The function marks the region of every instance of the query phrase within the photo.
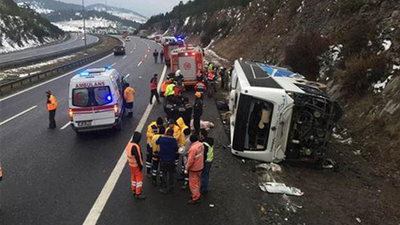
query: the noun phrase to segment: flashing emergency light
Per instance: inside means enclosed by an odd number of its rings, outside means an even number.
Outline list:
[[[109,101],[111,101],[112,97],[109,95],[105,98]]]
[[[185,56],[188,56],[188,53],[186,51]]]
[[[78,73],[82,76],[88,76],[91,74],[87,71],[82,71]]]
[[[105,69],[108,70],[112,69],[112,66],[110,65],[108,66],[106,66]]]

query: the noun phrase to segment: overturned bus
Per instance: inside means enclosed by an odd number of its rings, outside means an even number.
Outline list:
[[[229,107],[231,112],[230,125],[231,150],[234,155],[267,162],[279,162],[286,159],[302,160],[311,159],[319,165],[323,164],[326,158],[327,146],[331,138],[334,125],[340,118],[342,113],[340,106],[335,102],[323,91],[324,85],[306,80],[300,75],[285,69],[261,63],[241,61],[236,60],[233,67]]]

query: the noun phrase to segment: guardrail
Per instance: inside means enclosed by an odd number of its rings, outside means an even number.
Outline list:
[[[1,70],[18,67],[19,66],[26,66],[45,60],[51,59],[57,57],[63,56],[69,54],[83,50],[86,48],[90,48],[98,44],[98,42],[94,42],[94,43],[89,44],[86,46],[82,46],[57,52],[54,52],[38,56],[34,56],[26,58],[21,60],[6,62],[0,63],[0,68]],[[97,35],[93,35],[97,37],[99,36]]]
[[[99,59],[107,55],[112,53],[114,51],[111,49],[105,51],[95,55],[89,56],[84,58],[49,70],[38,73],[33,74],[23,78],[19,79],[3,84],[0,85],[0,96],[4,95],[4,94],[9,92],[16,88],[19,88],[23,86],[33,82],[37,82],[42,79],[53,76],[58,74],[67,72],[72,70],[78,67]],[[111,38],[118,40],[119,44],[123,43],[117,38],[109,36]]]

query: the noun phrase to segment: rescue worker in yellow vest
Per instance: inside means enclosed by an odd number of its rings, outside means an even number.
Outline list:
[[[149,178],[151,176],[152,164],[152,158],[153,150],[151,145],[154,135],[158,134],[160,133],[160,129],[163,128],[164,128],[165,131],[164,124],[164,122],[162,118],[160,117],[158,117],[156,121],[153,121],[148,125],[147,130],[147,145],[146,164],[146,174]]]
[[[141,137],[141,133],[137,132],[135,132],[133,136],[131,141],[126,146],[125,150],[127,154],[127,158],[129,165],[131,173],[131,186],[132,192],[135,198],[140,199],[145,199],[146,197],[142,194],[143,176],[142,172],[143,166],[143,161],[139,144]]]
[[[126,87],[124,91],[124,99],[126,104],[125,107],[128,113],[128,117],[132,117],[133,115],[133,107],[135,91],[134,90],[132,87],[130,87],[129,83],[126,83]]]
[[[186,150],[184,150],[186,141],[190,136],[190,130],[188,126],[185,123],[182,117],[179,117],[177,121],[176,122],[180,130],[180,133],[178,139],[178,144],[179,148],[178,152],[180,157],[181,155],[181,174],[182,178],[184,181],[184,185],[185,187],[188,183],[188,176],[187,176],[184,174],[185,166],[187,159],[186,153],[188,149]],[[179,161],[179,156],[178,159]]]
[[[174,101],[174,96],[175,92],[174,91],[175,84],[176,83],[172,82],[171,83],[167,85],[165,92],[165,96],[167,100],[167,102],[173,103]]]
[[[160,166],[159,145],[156,144],[156,142],[159,138],[164,136],[165,132],[165,126],[164,128],[163,126],[159,128],[158,134],[154,135],[152,139],[150,144],[152,149],[152,185],[157,186],[157,175],[159,175],[160,181],[160,185],[163,181],[163,175]]]
[[[53,129],[56,128],[55,116],[56,112],[57,104],[56,98],[52,94],[50,90],[48,90],[46,91],[47,99],[47,109],[49,112],[49,129]]]
[[[214,139],[208,137],[208,133],[206,129],[200,129],[199,140],[199,141],[203,143],[204,147],[204,167],[201,176],[201,193],[204,194],[208,193],[209,188],[209,175],[211,167],[214,157]]]

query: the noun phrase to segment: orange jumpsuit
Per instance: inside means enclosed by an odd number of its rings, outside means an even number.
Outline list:
[[[189,173],[189,187],[191,191],[192,195],[192,199],[193,201],[197,201],[201,198],[200,188],[201,174],[203,169],[204,163],[204,148],[203,143],[202,143],[198,141],[192,143],[188,152],[188,160],[186,164],[186,169]]]

